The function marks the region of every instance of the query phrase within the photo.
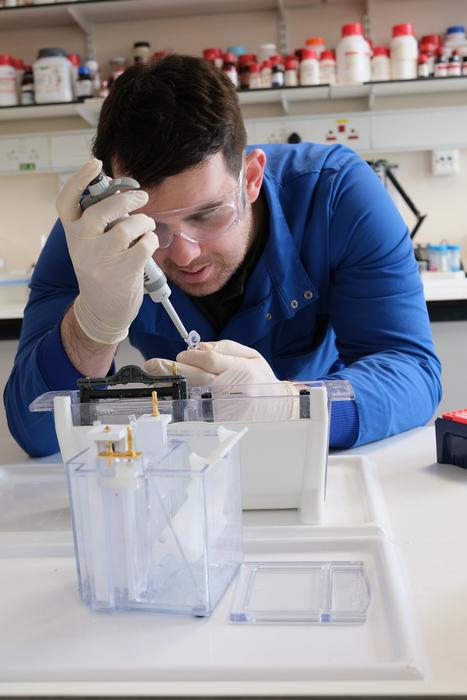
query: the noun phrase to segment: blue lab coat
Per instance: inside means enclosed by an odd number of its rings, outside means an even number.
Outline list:
[[[352,151],[344,147],[303,143],[295,145],[266,145],[267,164],[263,187],[269,209],[269,236],[260,259],[247,280],[241,308],[218,334],[187,295],[172,284],[172,302],[187,328],[197,328],[203,340],[231,339],[255,348],[266,358],[278,378],[308,380],[325,377],[349,380],[354,388],[357,417],[355,445],[370,442],[425,423],[432,415],[440,399],[440,364],[434,351],[423,292],[407,228],[386,190],[368,165]],[[64,313],[78,293],[78,285],[68,253],[62,224],[56,221],[34,271],[16,361],[5,391],[5,402],[10,430],[21,446],[32,455],[46,455],[58,450],[51,414],[30,414],[28,406],[35,397],[47,391],[76,388],[76,379],[81,376],[70,363],[61,346],[59,327]],[[156,305],[146,294],[140,310],[129,331],[130,342],[146,357],[174,358],[185,346],[161,305]]]

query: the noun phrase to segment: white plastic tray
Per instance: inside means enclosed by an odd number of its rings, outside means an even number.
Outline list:
[[[362,456],[329,456],[325,518],[320,526],[301,525],[299,510],[265,511],[243,511],[244,524],[249,537],[281,537],[291,529],[301,536],[347,536],[380,534],[388,531],[385,506],[378,483],[371,470],[371,464]],[[72,546],[72,538],[66,479],[64,468],[61,464],[25,464],[10,466],[0,466],[0,544],[26,547],[27,552],[33,546],[56,544],[60,554],[64,553],[64,545]]]
[[[2,622],[0,641],[0,682],[59,682],[64,692],[80,679],[105,682],[116,681],[212,681],[363,680],[416,680],[424,677],[423,665],[401,572],[392,547],[381,537],[342,538],[246,540],[246,558],[252,560],[285,561],[362,560],[372,593],[366,624],[354,626],[274,625],[236,625],[228,622],[233,589],[229,589],[211,618],[194,618],[182,616],[130,614],[100,614],[91,611],[78,599],[74,558],[65,556],[16,557],[0,546],[0,618]]]
[[[250,537],[266,537],[286,535],[289,527],[302,536],[348,536],[381,534],[390,532],[386,508],[379,483],[372,471],[372,464],[368,459],[362,456],[333,455],[328,458],[327,486],[324,518],[320,525],[305,525],[301,523],[299,510],[282,510],[244,511],[242,519]]]

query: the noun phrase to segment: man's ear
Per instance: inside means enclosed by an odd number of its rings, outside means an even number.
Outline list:
[[[246,190],[249,202],[252,203],[256,201],[259,195],[264,175],[264,171],[266,163],[266,153],[260,149],[255,149],[245,156],[245,168]]]

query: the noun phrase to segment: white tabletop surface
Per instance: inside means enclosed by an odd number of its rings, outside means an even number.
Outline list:
[[[233,695],[291,696],[310,695],[450,695],[467,693],[467,559],[465,555],[467,471],[453,466],[436,464],[434,427],[425,427],[345,453],[366,455],[381,486],[390,520],[390,537],[399,552],[411,590],[415,619],[421,634],[421,640],[428,665],[424,680],[364,681],[313,681],[294,678],[273,681],[266,667],[262,680],[254,679],[239,665],[237,680],[227,682],[211,677],[184,682],[183,678],[170,681],[151,678],[99,682],[76,678],[73,683],[48,679],[46,673],[34,682],[22,682],[21,676],[0,682],[0,694],[5,695],[162,695],[212,696]],[[34,627],[26,615],[16,623],[22,627],[24,639],[36,639],[38,648],[41,644],[41,630]],[[95,615],[95,653],[99,656],[99,643],[106,643],[103,629],[112,630],[112,625]],[[245,513],[245,526],[249,527],[264,524],[264,514]],[[35,580],[21,581],[20,590],[35,592]],[[66,629],[56,638],[56,650],[59,655],[66,638]],[[10,450],[10,462],[25,462],[20,451]],[[65,605],[80,606],[80,601],[67,594]],[[214,642],[206,626],[206,645]],[[5,678],[0,657],[0,678]],[[143,624],[141,644],[145,637]],[[21,656],[21,646],[15,652]]]

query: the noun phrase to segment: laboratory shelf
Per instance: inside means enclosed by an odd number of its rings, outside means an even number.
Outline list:
[[[30,120],[55,118],[75,116],[78,114],[77,109],[77,103],[61,103],[59,104],[41,104],[24,106],[4,107],[0,107],[0,121],[7,121]]]
[[[311,103],[329,101],[329,112],[336,111],[333,102],[344,100],[367,99],[369,104],[364,107],[370,110],[375,106],[375,98],[387,97],[429,95],[435,96],[441,93],[467,93],[467,76],[460,77],[419,79],[404,81],[393,81],[348,85],[323,85],[251,90],[238,90],[238,97],[241,106],[282,104],[284,114],[288,113],[290,105],[294,103]],[[55,104],[7,107],[0,107],[0,121],[33,120],[59,117],[80,116],[90,125],[96,126],[103,99],[93,98],[82,102]],[[402,112],[404,107],[402,100],[401,105]],[[115,2],[126,0],[111,0]],[[341,103],[338,110],[342,110]]]
[[[224,0],[220,2],[216,0],[82,0],[73,2],[65,2],[7,8],[0,8],[0,29],[17,29],[72,25],[78,23],[74,15],[79,14],[81,20],[92,24],[96,23],[155,19],[163,17],[184,17],[197,15],[234,13],[268,10],[276,10],[281,13],[283,10],[322,4],[322,0]],[[336,0],[343,4],[347,0]]]

